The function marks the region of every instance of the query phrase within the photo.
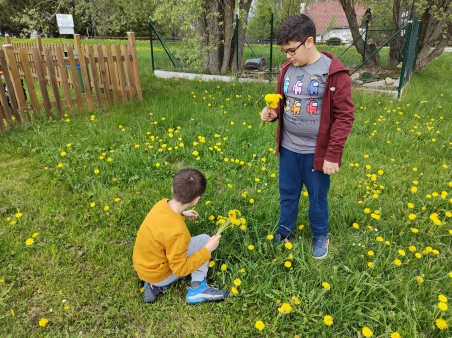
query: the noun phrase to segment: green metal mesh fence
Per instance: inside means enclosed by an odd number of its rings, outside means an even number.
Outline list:
[[[392,73],[400,73],[399,69],[390,64],[390,41],[397,36],[407,41],[404,56],[409,65],[403,68],[404,73],[400,82],[401,89],[414,69],[420,28],[420,23],[418,19],[409,21],[402,29],[371,29],[367,27],[360,27],[361,35],[360,39],[364,40],[365,52],[362,56],[355,47],[356,40],[351,42],[351,34],[343,36],[338,33],[341,37],[327,36],[328,40],[322,36],[317,36],[317,49],[321,51],[327,51],[339,58],[344,65],[350,69],[352,73],[356,71],[367,64],[376,64],[381,68],[392,68]],[[262,32],[263,38],[246,38],[243,44],[243,53],[237,72],[233,74],[227,74],[237,77],[275,82],[282,64],[288,59],[280,50],[280,46],[276,45],[276,39],[272,30],[273,24],[271,20],[269,32]],[[200,74],[204,74],[201,62],[201,55],[198,44],[190,39],[178,38],[166,38],[159,35],[150,21],[149,28],[151,36],[151,50],[153,70],[159,70]],[[236,25],[240,24],[237,20]]]
[[[407,37],[404,54],[404,59],[400,79],[398,94],[400,98],[403,88],[408,82],[412,73],[415,69],[416,62],[418,49],[419,45],[419,40],[422,26],[422,22],[416,18],[412,15],[409,23],[409,27]]]

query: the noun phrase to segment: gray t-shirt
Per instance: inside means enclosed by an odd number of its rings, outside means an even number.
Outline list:
[[[328,71],[332,60],[323,54],[318,60],[311,64],[300,67],[292,65],[288,68],[284,77],[283,89],[285,102],[283,118],[283,132],[281,145],[285,148],[297,153],[306,154],[314,153],[319,127],[322,102],[326,85]]]

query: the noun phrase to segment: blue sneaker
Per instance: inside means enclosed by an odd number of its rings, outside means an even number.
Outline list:
[[[142,298],[145,303],[153,303],[158,295],[165,292],[168,288],[168,286],[160,287],[154,286],[146,282],[144,284],[144,291],[142,295]]]
[[[203,280],[200,285],[193,287],[189,287],[187,292],[186,299],[186,303],[191,305],[200,303],[205,302],[219,301],[223,300],[228,296],[229,292],[224,290],[220,290],[211,286],[207,284],[205,280]]]
[[[314,236],[313,241],[313,257],[316,259],[321,259],[327,256],[328,252],[329,239],[328,235],[324,235],[320,236]]]

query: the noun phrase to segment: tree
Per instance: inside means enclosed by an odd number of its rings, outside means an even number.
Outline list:
[[[414,12],[422,22],[422,29],[417,56],[416,67],[419,70],[425,69],[428,65],[432,61],[441,54],[452,39],[452,2],[449,0],[420,0],[416,1],[402,0],[385,0],[386,9],[392,7],[393,26],[396,30],[402,28],[408,18],[409,13]],[[348,21],[353,38],[356,42],[356,49],[362,55],[364,52],[364,41],[359,38],[360,34],[358,28],[356,14],[353,5],[353,0],[340,0]],[[390,44],[390,61],[391,65],[396,65],[403,60],[403,56],[404,36],[398,35]]]
[[[251,7],[251,0],[184,0],[182,7],[180,1],[172,0],[159,5],[157,9],[153,14],[151,19],[158,24],[168,23],[177,24],[185,31],[190,44],[198,46],[196,50],[200,56],[202,66],[205,71],[212,74],[225,73],[229,70],[233,72],[237,71],[237,67],[236,60],[238,59],[240,65],[242,55],[248,15]],[[240,22],[238,29],[235,29],[235,15],[238,15]],[[236,34],[238,34],[238,46],[236,46]]]
[[[273,12],[274,19],[273,26],[274,32],[278,32],[283,22],[290,16],[300,13],[302,2],[306,6],[312,3],[320,1],[314,0],[297,1],[291,0],[254,0],[250,15],[247,31],[247,37],[254,39],[261,38],[270,38],[270,16]]]

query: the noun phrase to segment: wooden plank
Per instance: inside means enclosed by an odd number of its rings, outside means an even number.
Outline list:
[[[13,83],[11,79],[10,68],[10,59],[17,68],[17,63],[16,65],[14,56],[7,55],[13,53],[12,45],[3,45],[4,55],[3,53],[4,58],[1,65],[3,70],[3,75],[7,88],[13,115],[16,120],[22,125],[20,114]],[[18,75],[17,73],[17,77],[19,77]]]
[[[76,99],[78,111],[80,114],[84,109],[83,101],[82,97],[76,69],[76,64],[73,53],[73,48],[72,46],[68,46],[68,51],[67,49],[69,59],[70,71],[72,75],[72,80],[74,88],[76,95]]]
[[[81,44],[80,37],[80,35],[76,34],[75,33],[74,38],[76,42],[75,44],[79,55],[79,61],[81,66],[81,70],[82,78],[84,84],[86,101],[88,106],[89,111],[93,111],[94,110],[93,103],[93,99],[91,87],[91,84],[89,80],[88,70],[87,68],[89,65],[89,59],[87,63],[85,54],[85,50]]]
[[[118,45],[114,45],[113,48],[114,55],[116,59],[116,71],[118,78],[119,85],[121,92],[123,103],[127,103],[128,101],[124,77],[123,64],[121,55],[120,46]]]
[[[69,111],[70,115],[74,115],[73,103],[71,93],[69,86],[68,71],[65,64],[64,55],[62,47],[57,47],[56,50],[58,66],[61,77],[61,81],[64,92],[65,98],[65,103]]]
[[[7,124],[11,129],[13,126],[11,115],[12,112],[7,100],[5,91],[4,90],[3,82],[1,80],[0,83],[0,103],[2,107],[3,115],[6,120]],[[4,55],[4,51],[0,48],[0,70],[5,70],[6,73],[6,59]],[[3,126],[3,118],[0,122]]]
[[[41,57],[41,61],[44,61],[43,46],[42,42],[41,37],[39,34],[35,39],[36,39],[36,47],[39,49]],[[46,67],[42,67],[42,74],[45,76],[47,76],[47,71]]]
[[[124,61],[126,71],[125,72],[127,83],[127,88],[129,92],[130,101],[133,102],[135,101],[135,95],[134,84],[132,80],[133,78],[133,74],[132,67],[129,56],[130,55],[129,51],[130,47],[127,45],[122,45],[123,52],[125,60],[125,63]]]
[[[106,99],[107,108],[111,108],[111,104],[110,99],[111,99],[110,92],[109,84],[107,79],[106,72],[105,64],[103,54],[102,47],[101,45],[97,45],[97,49],[99,65],[99,69],[101,84],[101,86],[103,86]]]
[[[137,55],[136,46],[135,36],[134,32],[129,32],[127,33],[129,46],[130,48],[130,52],[132,56],[131,64],[133,73],[133,81],[135,89],[137,93],[138,98],[141,102],[142,98],[142,92],[141,83],[138,65],[138,59]]]
[[[2,106],[0,104],[0,133],[4,133],[5,131],[4,120],[6,120],[6,113],[5,115],[4,110]]]
[[[99,110],[103,107],[102,102],[100,88],[99,83],[99,79],[97,70],[97,66],[95,62],[95,58],[94,49],[92,45],[88,45],[88,54],[89,62],[90,66],[89,69],[91,76],[92,81],[96,99],[98,107]]]
[[[5,36],[6,40],[6,44],[11,44],[10,36],[7,34]]]
[[[116,106],[120,105],[119,104],[118,87],[117,82],[116,67],[114,66],[112,50],[111,49],[111,45],[106,45],[105,48],[106,50],[108,67],[110,75],[110,80],[112,85],[112,89],[114,101]]]
[[[47,89],[47,82],[45,76],[43,72],[42,62],[41,53],[37,47],[34,47],[32,50],[33,57],[39,84],[46,113],[46,114],[49,118],[53,116],[51,110],[50,100]]]
[[[47,68],[47,73],[49,77],[50,85],[51,85],[58,114],[59,117],[62,118],[64,117],[64,113],[62,107],[61,99],[59,91],[59,89],[56,77],[54,64],[53,57],[51,51],[49,47],[44,47],[44,52]]]
[[[31,107],[34,113],[34,117],[37,119],[41,119],[39,108],[39,104],[36,92],[34,81],[32,76],[30,64],[28,56],[28,52],[25,48],[20,49],[20,54],[24,76],[26,81],[31,103]]]

